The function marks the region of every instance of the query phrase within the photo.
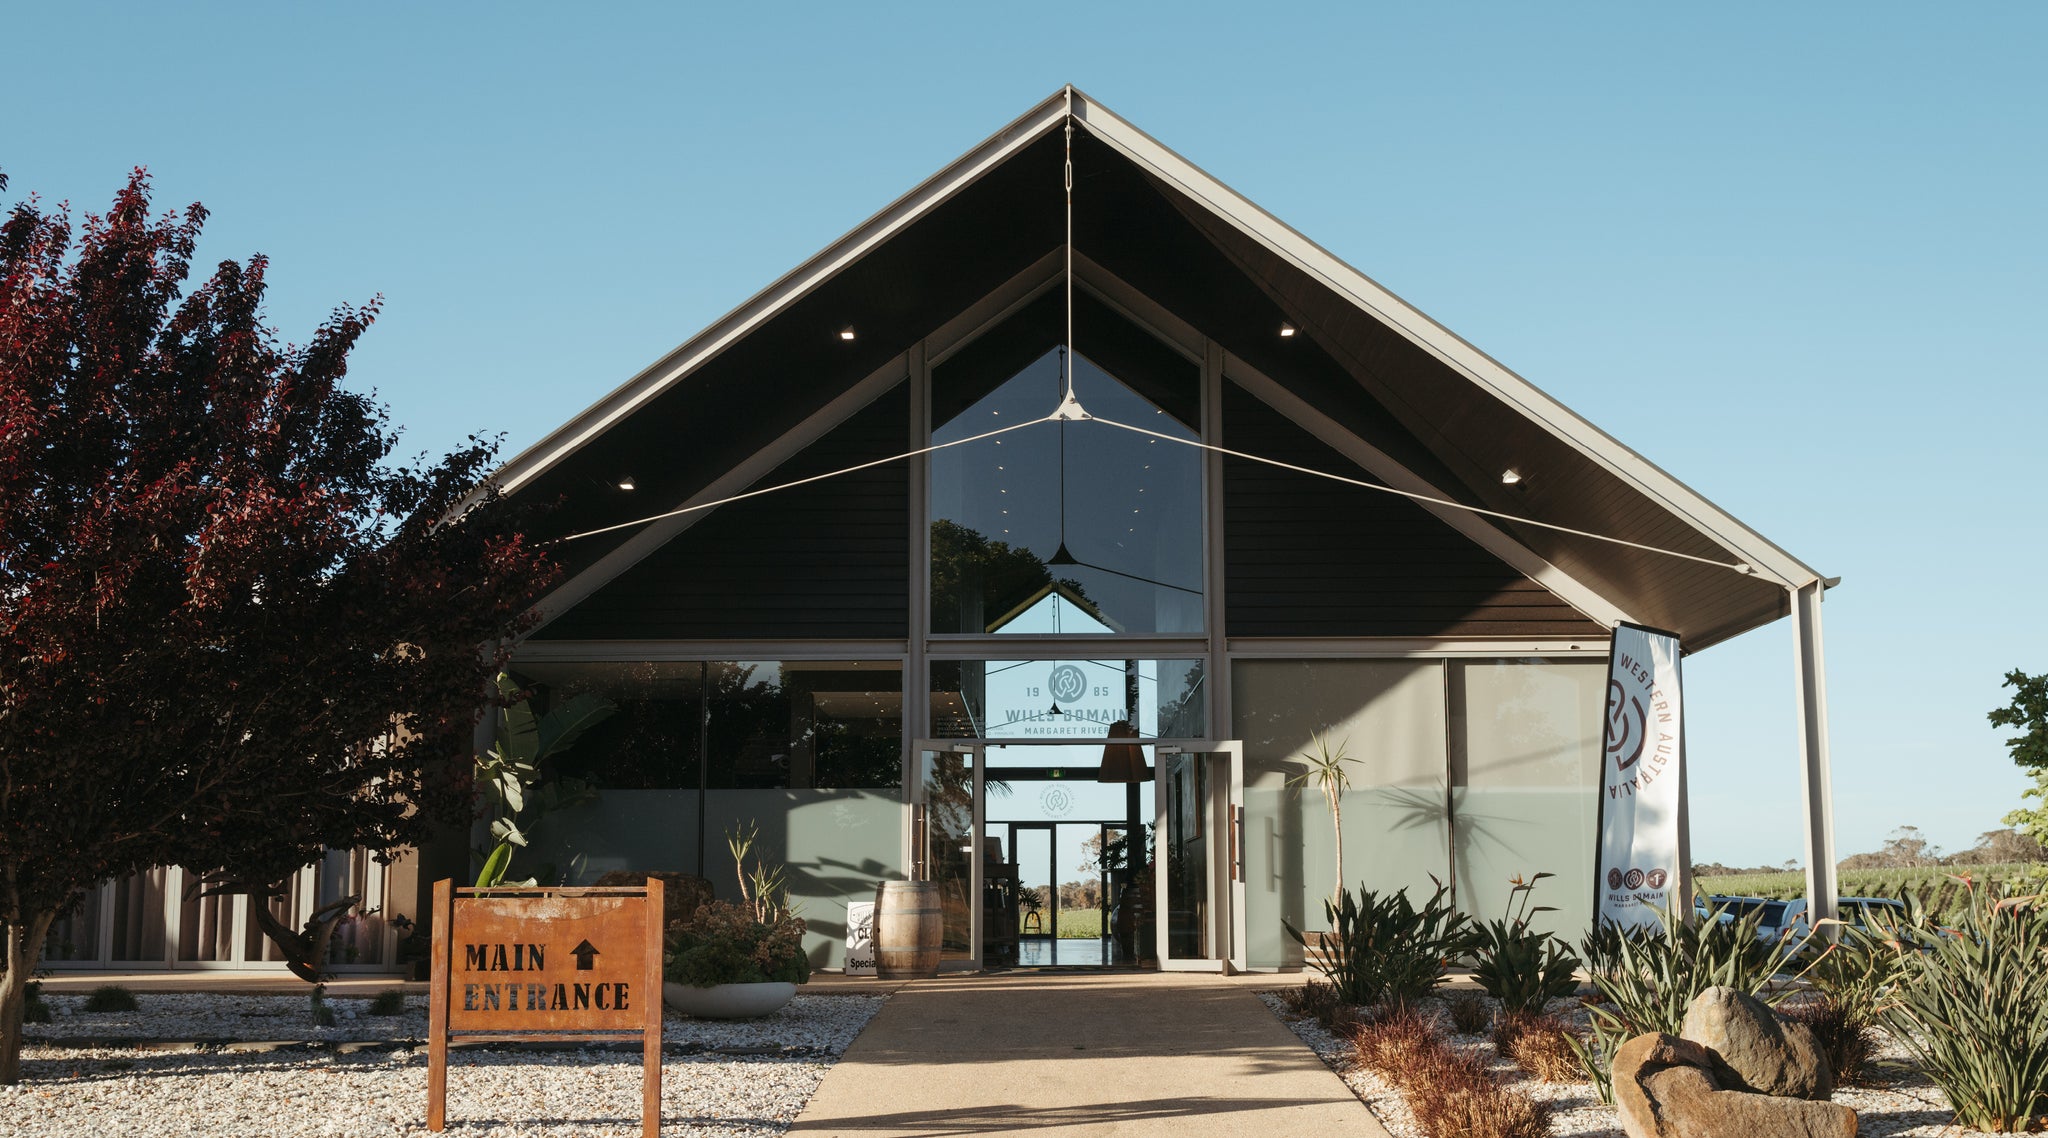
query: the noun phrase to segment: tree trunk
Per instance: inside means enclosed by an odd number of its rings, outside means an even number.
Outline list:
[[[37,967],[45,937],[59,913],[51,910],[29,914],[27,923],[0,925],[6,936],[6,973],[0,976],[0,1086],[16,1084],[19,1080],[23,1021],[27,995],[27,986]]]
[[[323,906],[311,915],[302,933],[296,933],[275,918],[270,909],[270,900],[280,892],[275,889],[243,890],[248,899],[247,911],[259,928],[284,956],[288,968],[293,974],[310,983],[320,982],[334,925],[352,908],[361,901],[358,896],[349,896]]]
[[[1329,801],[1333,822],[1336,868],[1336,880],[1331,903],[1341,905],[1345,889],[1341,805],[1341,791],[1334,791],[1329,794]]]

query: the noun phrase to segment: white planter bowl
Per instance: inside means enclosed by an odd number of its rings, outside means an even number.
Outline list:
[[[745,983],[698,987],[665,982],[663,986],[664,1002],[673,1009],[695,1018],[712,1019],[743,1019],[763,1016],[779,1010],[793,998],[797,985],[786,982]]]

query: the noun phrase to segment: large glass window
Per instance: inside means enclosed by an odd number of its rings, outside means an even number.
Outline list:
[[[753,662],[711,662],[707,671],[710,787],[714,789],[809,787],[852,788],[897,788],[901,779],[902,727],[900,662]]]
[[[1593,846],[1597,824],[1596,785],[1600,770],[1606,670],[1605,662],[1526,659],[1455,661],[1449,664],[1450,742],[1458,887],[1461,909],[1486,919],[1503,913],[1514,879],[1545,871],[1557,876],[1539,885],[1533,901],[1557,909],[1532,917],[1532,925],[1574,940],[1591,924]]]
[[[1106,738],[1110,724],[1128,719],[1142,738],[1196,739],[1209,737],[1205,667],[1200,660],[937,660],[931,664],[931,738],[1028,739],[1042,741]]]
[[[1202,484],[1200,451],[1093,422],[1049,423],[940,451],[930,457],[931,629],[941,634],[1199,634],[1203,629]],[[934,443],[952,442],[1049,415],[1062,397],[1064,349],[1056,346],[1058,329],[1030,311],[934,370],[932,432]],[[1077,397],[1092,414],[1192,442],[1200,439],[1199,368],[1095,304],[1073,378]]]
[[[708,662],[533,664],[519,669],[535,686],[537,706],[543,712],[576,692],[592,692],[613,701],[617,709],[611,717],[591,728],[557,764],[560,771],[612,790],[776,788],[894,788],[900,785],[902,738],[900,661],[716,661]]]
[[[703,666],[697,663],[636,662],[538,664],[518,666],[516,673],[532,685],[534,709],[543,716],[577,694],[593,694],[611,701],[616,710],[611,716],[588,729],[555,763],[557,772],[585,780],[604,790],[695,789],[699,783],[700,739],[699,722]]]
[[[1249,950],[1254,960],[1270,963],[1299,958],[1299,950],[1280,932],[1283,918],[1299,928],[1326,928],[1322,904],[1337,885],[1386,892],[1404,887],[1417,905],[1430,896],[1435,881],[1450,884],[1450,828],[1445,764],[1446,726],[1443,665],[1435,661],[1373,660],[1237,660],[1232,667],[1233,731],[1246,748]],[[1342,798],[1345,840],[1342,874],[1336,868],[1333,820],[1317,788],[1300,782],[1308,767],[1301,757],[1324,744],[1347,755],[1350,789]]]

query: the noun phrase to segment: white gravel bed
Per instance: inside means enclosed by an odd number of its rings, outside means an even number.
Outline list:
[[[1952,1124],[1953,1114],[1942,1092],[1911,1066],[1906,1050],[1881,1032],[1876,1062],[1884,1086],[1839,1088],[1832,1099],[1857,1111],[1860,1138],[1954,1138],[1976,1132]],[[1551,1133],[1559,1138],[1625,1138],[1615,1109],[1600,1103],[1590,1083],[1543,1083],[1495,1054],[1489,1034],[1457,1034],[1450,1026],[1447,1009],[1438,1003],[1437,1012],[1453,1045],[1485,1055],[1496,1078],[1554,1106]],[[1259,997],[1345,1081],[1395,1138],[1426,1138],[1396,1088],[1378,1075],[1352,1062],[1352,1047],[1312,1019],[1289,1012],[1277,993],[1265,992]],[[1574,999],[1552,1002],[1551,1012],[1567,1014],[1582,1022],[1584,1013]],[[1498,1001],[1486,999],[1490,1010],[1498,1011]]]
[[[323,1047],[254,1054],[201,1050],[85,1049],[45,1036],[24,1048],[22,1084],[0,1088],[0,1138],[39,1136],[387,1135],[425,1133],[425,1048],[339,1054]],[[663,1041],[698,1053],[666,1056],[663,1066],[663,1133],[741,1138],[784,1134],[811,1097],[825,1073],[880,1007],[885,996],[799,996],[778,1013],[755,1021],[721,1022],[669,1018]],[[494,1136],[638,1136],[641,1072],[638,1054],[593,1050],[534,1052],[464,1049],[451,1055],[447,1133]],[[134,1033],[188,1039],[205,1033],[189,1030]],[[171,1010],[145,997],[143,1017]],[[783,1054],[717,1054],[773,1047]]]

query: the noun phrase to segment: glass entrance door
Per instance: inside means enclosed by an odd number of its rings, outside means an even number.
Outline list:
[[[937,883],[942,916],[941,970],[971,970],[981,967],[983,859],[977,838],[982,829],[983,803],[981,747],[973,744],[919,742],[915,747],[911,775],[911,803],[909,839],[911,879]]]
[[[1163,970],[1244,971],[1245,918],[1244,811],[1242,743],[1232,741],[1184,749],[1166,745],[1158,747],[1154,785],[1156,841],[1157,953]]]

